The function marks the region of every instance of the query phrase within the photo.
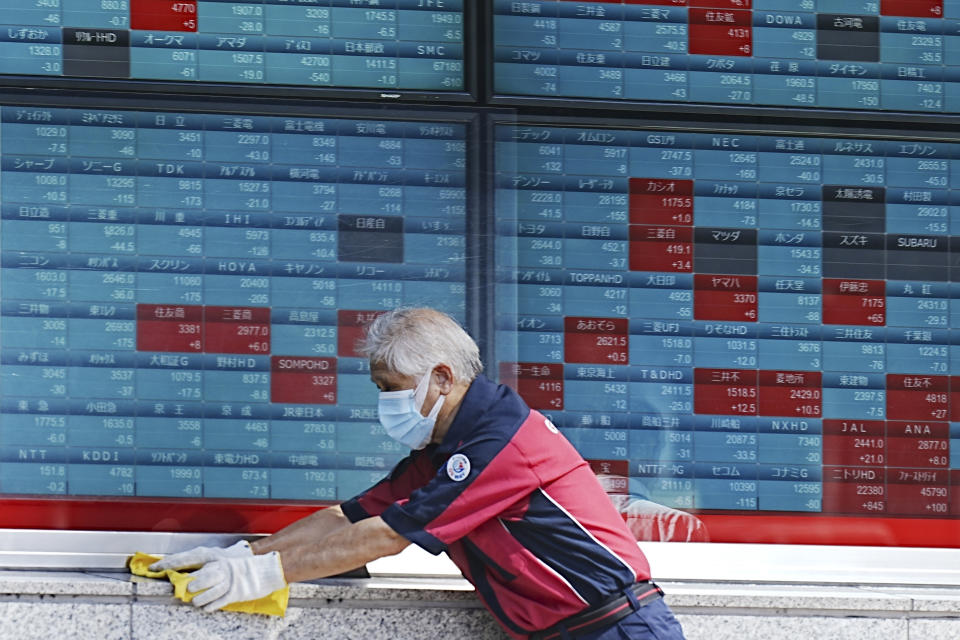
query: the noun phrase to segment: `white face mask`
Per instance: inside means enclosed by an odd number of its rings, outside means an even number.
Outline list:
[[[429,387],[432,371],[432,367],[420,380],[415,389],[385,392],[380,391],[378,401],[379,419],[388,436],[415,450],[424,448],[428,443],[432,434],[437,416],[445,400],[445,395],[440,395],[428,415],[424,417],[421,412]]]

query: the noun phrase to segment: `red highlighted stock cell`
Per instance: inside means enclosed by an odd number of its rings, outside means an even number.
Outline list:
[[[367,310],[352,310],[342,309],[337,311],[337,354],[341,357],[362,357],[357,348],[363,336],[367,325],[384,312]]]
[[[880,11],[881,16],[909,17],[928,18],[942,18],[944,13],[943,0],[881,0]]]
[[[337,366],[335,358],[291,356],[272,356],[271,361],[271,401],[279,403],[310,404],[335,404],[337,400]]]
[[[882,326],[886,324],[886,282],[881,280],[869,280],[824,278],[822,281],[823,291],[822,307],[824,324]]]
[[[759,416],[787,416],[799,418],[819,418],[822,414],[822,373],[818,371],[783,371],[761,370],[758,375],[759,405]]]
[[[673,273],[689,273],[693,271],[693,227],[651,225],[629,225],[629,270],[634,271],[666,272]]]
[[[204,351],[203,330],[204,314],[202,306],[183,305],[140,304],[137,307],[137,350],[146,351],[200,353]]]
[[[714,369],[696,368],[694,372],[694,411],[698,414],[758,415],[758,370]]]
[[[947,468],[949,464],[949,422],[903,421],[888,421],[887,426],[886,455],[886,463],[889,467],[908,468]]]
[[[756,322],[758,317],[758,277],[743,275],[697,274],[694,277],[694,319],[699,320],[729,321],[740,322]]]
[[[135,30],[177,32],[196,32],[198,27],[197,12],[197,0],[130,0],[130,28]]]
[[[265,355],[270,353],[270,309],[263,308],[206,306],[204,310],[204,351],[211,353],[223,353],[257,355]]]
[[[626,318],[564,317],[564,358],[565,362],[614,365],[625,365],[629,363],[629,325]]]
[[[886,389],[887,393],[886,406],[887,418],[891,420],[920,420],[947,421],[950,413],[950,376],[939,376],[900,374],[886,374]]]
[[[542,410],[551,410],[558,411],[564,409],[564,392],[563,365],[552,363],[512,362],[501,362],[500,367],[500,381],[514,388],[531,408]]]
[[[629,178],[629,216],[630,224],[661,225],[685,225],[689,226],[693,224],[694,199],[694,180],[677,180],[653,178]]]
[[[723,56],[751,56],[753,52],[752,41],[752,12],[748,10],[751,0],[727,0],[723,2],[693,3],[694,6],[707,4],[716,5],[711,8],[691,8],[688,14],[689,36],[688,53],[693,54]]]

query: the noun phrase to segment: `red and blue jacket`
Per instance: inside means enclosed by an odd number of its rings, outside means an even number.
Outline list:
[[[481,376],[472,382],[443,441],[407,456],[382,482],[340,505],[351,522],[378,515],[395,531],[433,554],[445,551],[475,588],[489,610],[512,637],[522,638],[592,606],[639,580],[650,579],[649,566],[637,543],[584,459],[543,415],[529,408],[513,390]]]

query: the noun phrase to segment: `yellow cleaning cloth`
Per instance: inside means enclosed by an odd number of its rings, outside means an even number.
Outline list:
[[[135,575],[152,578],[168,578],[174,587],[174,596],[185,602],[190,602],[196,594],[188,591],[186,586],[193,578],[189,574],[173,570],[155,571],[149,571],[148,566],[162,558],[141,552],[137,552],[128,562],[130,572]],[[221,609],[232,611],[280,616],[284,616],[289,601],[289,585],[260,599],[229,604]]]

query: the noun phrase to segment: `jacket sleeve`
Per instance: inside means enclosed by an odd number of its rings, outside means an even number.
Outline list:
[[[360,494],[344,502],[340,506],[344,513],[352,523],[370,517],[381,515],[391,505],[410,496],[416,489],[428,483],[434,475],[434,469],[424,451],[417,451],[399,462],[387,477]]]

